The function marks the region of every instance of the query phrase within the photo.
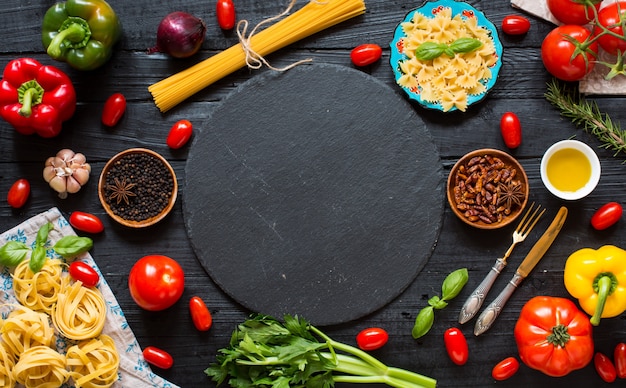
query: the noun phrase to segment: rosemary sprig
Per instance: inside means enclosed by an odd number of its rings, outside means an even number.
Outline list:
[[[562,116],[571,119],[573,123],[580,127],[585,131],[597,137],[602,143],[601,147],[615,151],[613,157],[620,153],[626,153],[626,131],[621,129],[620,124],[613,122],[607,113],[602,113],[596,103],[585,100],[579,93],[553,79],[547,86],[546,98],[549,102],[560,110]]]

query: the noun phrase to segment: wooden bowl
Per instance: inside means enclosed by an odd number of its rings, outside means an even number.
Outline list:
[[[467,224],[480,229],[498,229],[511,223],[520,215],[528,202],[529,192],[528,178],[521,164],[513,157],[505,152],[494,149],[480,149],[468,153],[458,160],[451,170],[447,182],[447,196],[449,205],[456,216]]]
[[[133,228],[141,228],[151,226],[166,217],[172,209],[176,201],[178,189],[177,179],[174,170],[164,157],[153,151],[141,148],[133,148],[121,152],[110,159],[103,168],[98,184],[98,193],[101,204],[111,218],[122,225]]]

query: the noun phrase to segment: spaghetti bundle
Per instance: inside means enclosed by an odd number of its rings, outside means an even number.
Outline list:
[[[254,30],[248,38],[242,38],[240,43],[209,58],[189,68],[171,76],[152,85],[148,88],[158,108],[164,113],[194,94],[250,62],[250,55],[252,54],[252,61],[259,61],[266,55],[327,28],[361,14],[365,13],[365,5],[363,0],[312,0],[304,7],[255,35]]]
[[[102,295],[98,289],[87,288],[82,286],[82,282],[78,281],[58,296],[58,300],[51,314],[53,323],[56,328],[61,334],[67,338],[75,340],[82,340],[96,337],[101,333],[105,323],[106,317],[106,304]]]
[[[66,357],[49,347],[45,346],[38,346],[29,349],[20,355],[19,361],[15,364],[13,372],[16,381],[28,388],[54,388],[61,387],[69,378],[69,373],[66,368]]]
[[[33,347],[43,346],[50,347],[55,344],[56,338],[54,331],[49,322],[48,314],[34,311],[24,306],[20,306],[12,311],[5,320],[1,322],[0,335],[5,345],[7,352],[16,359],[20,357],[27,350]]]
[[[112,338],[104,334],[97,338],[82,342],[69,348],[66,355],[67,359],[67,365],[70,371],[70,376],[74,381],[77,387],[86,388],[108,388],[116,382],[118,378],[119,356]]]
[[[65,276],[61,276],[63,271],[63,264],[61,260],[57,259],[48,259],[40,271],[33,273],[29,266],[29,260],[22,261],[16,268],[13,275],[13,285],[16,298],[21,304],[36,311],[42,311],[48,313],[52,310],[52,306],[56,303],[59,292],[67,285],[69,279]]]

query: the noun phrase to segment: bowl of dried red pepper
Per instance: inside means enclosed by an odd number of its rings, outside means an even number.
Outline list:
[[[521,213],[527,203],[529,195],[529,187],[527,175],[520,163],[513,157],[505,152],[494,149],[480,149],[471,152],[460,158],[452,168],[447,181],[447,196],[450,207],[457,217],[467,224],[480,229],[495,229],[503,227],[514,221]]]
[[[160,221],[170,213],[176,201],[178,189],[177,179],[174,170],[164,157],[153,151],[142,148],[133,148],[118,153],[107,162],[100,176],[98,186],[98,193],[101,204],[109,216],[117,222],[125,226],[133,228],[140,228],[150,226]]]

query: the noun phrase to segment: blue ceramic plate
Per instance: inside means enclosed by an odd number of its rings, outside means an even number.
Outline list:
[[[502,59],[503,48],[498,36],[496,28],[485,16],[484,14],[468,4],[463,2],[451,0],[428,1],[424,5],[409,12],[404,19],[396,28],[393,39],[390,44],[391,49],[390,64],[395,76],[396,82],[404,75],[400,67],[401,62],[409,59],[403,49],[403,39],[407,37],[402,27],[402,23],[412,21],[416,12],[428,18],[434,18],[436,14],[446,8],[450,8],[452,17],[460,14],[463,20],[470,18],[476,18],[478,26],[487,30],[490,37],[493,41],[497,58],[495,63],[490,67],[491,73],[491,77],[482,79],[480,82],[484,85],[480,93],[472,93],[467,95],[467,107],[482,100],[495,84],[502,64],[501,57]],[[418,82],[416,87],[409,87],[401,86],[410,99],[414,100],[425,107],[441,111],[445,111],[444,107],[441,102],[431,102],[422,98],[422,86]],[[458,110],[457,106],[453,106],[449,111],[453,111]]]

